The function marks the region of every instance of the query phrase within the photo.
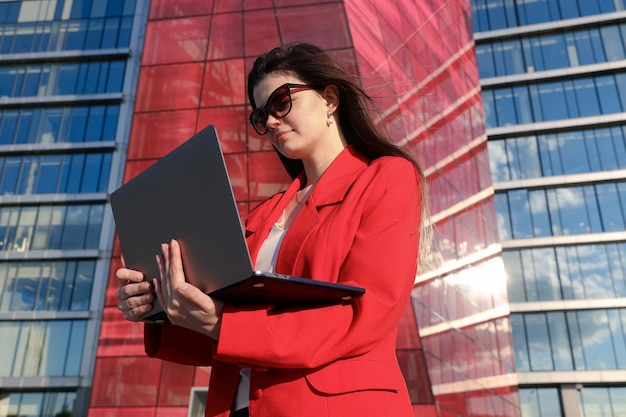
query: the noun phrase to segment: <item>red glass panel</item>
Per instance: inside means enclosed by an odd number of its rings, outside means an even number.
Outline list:
[[[273,0],[243,0],[244,7],[243,5],[244,10],[251,10],[265,8],[269,8],[274,7]]]
[[[197,114],[197,110],[180,110],[175,111],[140,113],[135,114],[129,144],[128,159],[147,159],[160,158],[192,136],[195,132]]]
[[[87,417],[119,417],[123,416],[144,417],[154,417],[156,412],[156,408],[152,407],[148,408],[144,407],[133,407],[129,408],[123,407],[116,407],[98,408],[93,406],[89,408]]]
[[[204,387],[208,386],[209,380],[211,373],[211,367],[195,367],[195,373],[193,381],[193,387]]]
[[[419,337],[417,324],[415,319],[415,315],[413,309],[413,307],[410,302],[405,309],[403,314],[397,326],[397,336],[396,349],[408,349],[421,348],[421,343]]]
[[[115,295],[119,287],[119,282],[115,276],[116,270],[122,267],[122,262],[120,256],[114,256],[111,260],[108,278],[105,297],[104,305],[108,307],[113,306],[113,307],[117,306],[118,301]],[[117,238],[115,242],[119,242]],[[120,245],[115,245],[118,247]]]
[[[414,417],[442,417],[438,413],[436,405],[420,405],[412,404],[413,412]]]
[[[304,41],[311,42],[321,47],[328,49],[347,48],[352,46],[350,39],[350,31],[344,10],[343,3],[316,4],[311,6],[280,8],[276,8],[276,14],[283,42],[288,43],[300,41]],[[300,6],[303,3],[298,0]]]
[[[213,6],[213,0],[178,0],[174,1],[170,0],[152,0],[150,3],[149,19],[154,19],[172,17],[201,15],[211,13]]]
[[[396,352],[397,356],[409,393],[412,403],[417,404],[428,404],[434,402],[433,396],[427,369],[424,358],[424,352],[420,349],[401,349]]]
[[[103,319],[101,325],[100,337],[97,354],[100,359],[105,356],[109,357],[125,355],[126,356],[145,356],[145,352],[143,340],[143,331],[144,327],[143,323],[136,323],[125,320],[117,307],[106,307],[103,312]]]
[[[137,175],[156,162],[157,159],[150,159],[148,160],[143,160],[127,161],[126,165],[126,169],[124,173],[124,183],[128,182]]]
[[[155,417],[188,417],[189,411],[187,407],[159,407],[156,412]]]
[[[200,100],[200,92],[204,63],[188,63],[149,67],[143,67],[140,72],[135,111],[140,112],[144,111],[171,110],[197,107]]]
[[[245,152],[247,149],[247,140],[245,127],[248,122],[247,117],[247,108],[243,106],[236,106],[234,107],[221,107],[201,109],[198,116],[198,130],[199,130],[211,124],[215,126],[219,137],[222,150],[224,153]]]
[[[210,61],[206,63],[206,68],[204,77],[201,106],[203,107],[218,106],[246,105],[246,76],[244,73],[244,63],[243,59],[231,59],[229,60]]]
[[[146,39],[141,64],[146,65],[200,61],[205,58],[208,40],[207,35],[210,25],[211,16],[201,16],[190,18],[181,18],[148,22],[146,30]]]
[[[257,152],[249,154],[249,191],[251,200],[263,200],[287,188],[291,181],[275,152]]]
[[[161,368],[161,361],[144,357],[128,357],[106,358],[100,357],[96,365],[91,398],[91,405],[96,407],[101,406],[105,407],[115,404],[121,406],[155,406]]]
[[[209,48],[207,59],[210,60],[240,57],[244,56],[243,39],[243,13],[230,13],[226,14],[214,15],[211,27]]]
[[[233,192],[237,201],[244,201],[249,199],[248,190],[247,154],[226,154],[224,157],[229,175]]]
[[[194,373],[194,367],[181,365],[169,362],[163,362],[162,374],[160,380],[159,395],[158,402],[159,406],[187,406],[189,403],[189,395],[192,384]]]
[[[268,24],[269,22],[273,23],[275,18],[275,13],[274,9],[262,10],[244,13],[245,47],[245,55],[255,57],[263,54],[280,45],[280,37],[278,31],[278,27],[274,24]]]
[[[220,13],[231,12],[242,11],[243,4],[242,0],[215,0],[214,13]]]

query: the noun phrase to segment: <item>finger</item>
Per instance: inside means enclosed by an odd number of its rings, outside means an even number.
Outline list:
[[[162,293],[162,289],[160,280],[155,278],[154,280],[153,278],[153,284],[155,291],[154,291],[156,295],[158,301],[161,306],[165,306],[166,304]]]
[[[120,301],[128,299],[135,296],[145,294],[151,291],[152,287],[151,283],[146,281],[146,282],[137,283],[133,283],[121,286],[117,291],[115,295]]]
[[[126,268],[121,268],[116,271],[116,277],[121,284],[126,284],[128,281],[133,282],[139,282],[143,281],[144,277],[142,272]]]
[[[169,271],[172,289],[176,289],[179,285],[185,282],[185,278],[183,270],[182,257],[181,253],[180,246],[177,240],[172,239],[170,246],[170,252]]]
[[[171,282],[169,274],[169,259],[170,255],[169,250],[169,245],[165,243],[161,244],[162,255],[160,255],[159,264],[160,262],[160,279],[159,283],[161,287],[161,293],[163,297],[165,303],[168,304],[172,297],[172,291]]]

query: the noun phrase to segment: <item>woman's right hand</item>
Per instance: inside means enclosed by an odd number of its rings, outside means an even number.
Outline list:
[[[143,315],[152,309],[152,303],[154,300],[153,285],[149,282],[144,280],[144,275],[139,271],[133,270],[126,268],[121,268],[116,271],[116,276],[119,282],[120,287],[116,294],[118,301],[118,309],[122,312],[123,316],[126,320],[137,322]]]

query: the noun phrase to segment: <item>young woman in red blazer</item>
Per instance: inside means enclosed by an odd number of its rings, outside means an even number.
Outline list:
[[[153,291],[169,317],[169,324],[145,324],[145,348],[149,356],[185,364],[212,366],[205,416],[300,417],[400,417],[413,415],[407,389],[395,355],[396,326],[407,305],[416,274],[425,179],[416,163],[404,152],[387,141],[374,125],[366,105],[369,99],[353,77],[325,52],[307,43],[282,46],[257,59],[248,77],[248,93],[253,110],[249,120],[259,135],[267,135],[293,179],[292,186],[256,207],[247,217],[245,227],[250,253],[257,269],[364,287],[367,293],[344,304],[310,308],[280,308],[269,305],[233,306],[213,299],[185,281],[178,242],[163,244],[160,279],[146,281],[140,272],[122,268],[116,274],[120,282],[119,307],[126,319],[135,321],[152,307]]]

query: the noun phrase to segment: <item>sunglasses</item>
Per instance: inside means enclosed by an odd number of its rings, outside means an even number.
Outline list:
[[[275,118],[282,118],[288,115],[292,108],[292,104],[291,93],[300,91],[314,89],[310,85],[287,83],[282,85],[272,92],[269,97],[265,106],[255,108],[250,115],[249,119],[255,131],[260,135],[264,135],[268,132],[267,123],[270,114]]]

